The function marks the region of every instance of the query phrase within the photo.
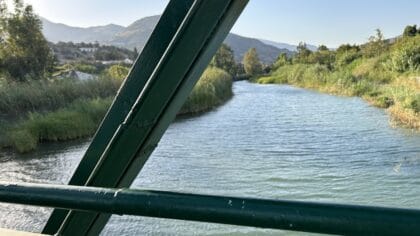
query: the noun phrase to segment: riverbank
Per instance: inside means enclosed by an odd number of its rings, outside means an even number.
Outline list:
[[[122,81],[103,78],[90,81],[57,82],[56,84],[40,83],[35,86],[27,85],[18,87],[14,86],[14,91],[0,89],[0,97],[4,98],[0,108],[4,116],[0,126],[0,148],[11,148],[19,152],[28,152],[37,148],[38,143],[72,140],[92,136],[112,102],[113,97]],[[205,72],[193,90],[186,103],[181,110],[179,114],[186,115],[207,111],[223,103],[232,97],[232,78],[228,73],[216,68],[209,68]]]
[[[336,95],[353,96],[357,96],[361,97],[376,107],[387,109],[393,121],[398,125],[417,130],[420,130],[420,77],[413,75],[398,75],[385,83],[381,83],[364,76],[356,77],[355,74],[369,62],[356,62],[358,65],[353,68],[346,68],[342,70],[332,71],[321,65],[305,65],[301,64],[285,66],[279,69],[269,76],[258,78],[256,82],[262,84],[269,84],[273,83],[280,84],[288,84],[303,88],[312,89],[322,92]]]
[[[311,52],[303,47],[291,60],[280,56],[270,75],[255,79],[256,83],[265,84],[271,83],[282,84],[288,84],[304,88],[312,89],[330,94],[361,97],[373,105],[387,110],[396,124],[416,130],[420,130],[420,36],[398,38],[393,43],[384,41],[379,37],[375,40],[360,46],[341,45],[336,51],[330,51],[324,47],[315,52]]]

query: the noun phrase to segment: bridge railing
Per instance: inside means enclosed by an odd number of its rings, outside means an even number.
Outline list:
[[[0,184],[0,201],[5,202],[80,211],[124,215],[131,215],[206,222],[245,226],[329,234],[352,235],[420,235],[420,210],[334,204],[278,200],[274,200],[190,194],[170,192],[127,189],[118,189],[36,184]]]

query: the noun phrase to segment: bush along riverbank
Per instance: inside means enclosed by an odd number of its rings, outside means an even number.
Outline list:
[[[179,115],[188,115],[200,113],[210,110],[224,103],[230,99],[233,95],[232,88],[232,76],[224,70],[213,67],[209,67],[204,73],[200,79],[197,83],[192,92],[188,98],[186,102],[180,110]]]
[[[258,83],[263,84],[273,83],[282,84],[288,84],[332,94],[350,96],[358,96],[378,107],[387,109],[395,123],[416,130],[420,130],[420,35],[404,36],[393,41],[384,40],[379,29],[377,35],[372,37],[368,43],[360,46],[342,45],[335,51],[328,50],[325,46],[321,46],[315,53],[306,49],[305,45],[301,44],[297,54],[292,59],[281,55],[273,66],[273,71],[269,76],[261,77],[254,80]]]
[[[4,100],[0,105],[0,110],[8,116],[0,120],[0,148],[11,148],[21,153],[36,150],[38,143],[70,140],[87,137],[93,135],[112,102],[113,96],[116,92],[121,80],[101,79],[83,82],[79,81],[50,83],[40,83],[33,86],[29,85],[17,86],[10,91],[4,87],[0,89],[0,97],[9,98]],[[204,73],[192,92],[179,114],[186,115],[207,111],[220,105],[232,97],[232,78],[227,72],[216,68],[209,68]],[[19,117],[15,116],[17,113],[24,114]],[[32,92],[31,87],[37,90]]]

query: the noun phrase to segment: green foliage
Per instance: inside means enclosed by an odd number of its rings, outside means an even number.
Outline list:
[[[186,114],[197,113],[209,110],[223,103],[227,100],[232,97],[232,76],[228,73],[220,69],[214,67],[210,67],[205,71],[200,79],[194,88],[180,112],[180,114]]]
[[[98,72],[98,67],[94,65],[90,64],[78,63],[74,65],[74,69],[78,71],[90,74],[97,74]]]
[[[228,45],[224,44],[222,44],[222,45],[218,50],[215,55],[212,59],[210,63],[210,66],[219,68],[226,71],[227,72],[233,76],[235,76],[236,75],[238,70],[237,67],[234,57],[233,51]]]
[[[7,79],[15,81],[26,81],[29,79],[38,79],[43,78],[46,74],[51,73],[54,65],[54,57],[41,31],[42,27],[41,22],[37,15],[33,11],[32,6],[23,4],[22,0],[14,0],[14,12],[8,11],[6,5],[2,5],[1,10],[2,11],[0,23],[0,71],[5,74]]]
[[[388,108],[393,118],[400,123],[406,126],[416,129],[420,129],[420,83],[419,76],[408,77],[404,74],[389,71],[386,66],[386,62],[389,58],[388,52],[384,52],[383,54],[377,57],[369,58],[358,58],[351,63],[331,70],[325,66],[318,64],[299,64],[287,65],[280,67],[269,76],[260,78],[256,81],[263,84],[270,83],[285,83],[329,93],[352,96],[358,96],[362,97],[378,107]]]
[[[263,69],[256,50],[255,48],[252,48],[248,50],[244,56],[243,60],[243,64],[246,75],[253,76],[261,74]]]
[[[341,51],[341,52],[337,50],[336,57],[335,65],[339,67],[343,67],[348,65],[354,61],[362,56],[362,55],[359,50],[355,49],[349,49],[351,50]]]
[[[294,57],[293,59],[293,63],[302,63],[304,64],[311,63],[310,59],[309,58],[312,53],[307,47],[306,43],[302,42],[301,41],[297,47],[297,53]]]
[[[368,58],[378,56],[387,50],[387,44],[384,39],[383,33],[380,29],[376,29],[376,34],[372,36],[369,38],[369,42],[362,46],[362,51],[364,56]]]
[[[320,45],[317,50],[320,51],[329,51],[328,47],[324,45]]]
[[[308,61],[312,63],[316,63],[327,66],[331,70],[335,61],[335,54],[334,52],[329,50],[326,46],[321,45],[316,52],[310,54]]]
[[[112,65],[107,71],[107,75],[114,79],[121,80],[121,81],[125,79],[128,74],[130,70],[128,67],[121,65]]]
[[[412,25],[414,26],[409,25],[407,26],[406,26],[403,32],[403,37],[413,37],[417,35],[419,33],[417,29],[417,25]]]
[[[94,58],[97,60],[104,61],[109,61],[122,60],[126,59],[126,55],[124,53],[120,52],[118,48],[111,46],[104,46],[97,48],[97,49],[94,54]]]
[[[8,116],[21,116],[26,114],[29,112],[41,112],[52,111],[66,106],[78,99],[83,99],[104,98],[115,95],[121,83],[120,81],[104,78],[97,79],[84,81],[77,81],[66,79],[55,81],[32,81],[18,84],[10,83],[0,87],[0,114]]]
[[[83,61],[92,63],[92,61],[116,61],[128,59],[135,60],[138,55],[138,51],[132,51],[127,49],[114,46],[106,45],[101,45],[98,43],[87,43],[59,42],[57,43],[51,43],[49,45],[52,49],[54,53],[60,61],[68,62],[69,61]]]
[[[420,113],[420,94],[416,94],[415,96],[411,96],[406,99],[405,101],[404,108],[409,109],[411,109],[417,113]]]
[[[81,82],[69,80],[50,82],[39,82],[23,83],[19,86],[9,85],[4,89],[0,89],[0,110],[3,109],[2,115],[8,114],[20,119],[16,122],[0,122],[0,147],[11,147],[20,152],[27,152],[35,149],[40,142],[62,141],[86,137],[93,134],[109,107],[120,83],[116,83],[115,80],[103,78],[96,80]],[[214,67],[206,70],[189,97],[179,114],[189,114],[201,112],[214,108],[229,99],[232,95],[232,76],[223,70]],[[17,108],[21,112],[15,113]]]
[[[341,45],[340,45],[338,49],[337,47],[337,51],[336,49],[337,54],[341,54],[345,53],[349,51],[359,52],[361,50],[359,46],[355,45],[345,44]]]
[[[376,106],[388,109],[393,119],[400,124],[416,129],[420,129],[420,38],[419,31],[416,25],[405,27],[404,36],[395,40],[385,40],[380,29],[376,30],[376,35],[370,37],[369,42],[360,46],[356,45],[344,44],[334,51],[329,51],[326,46],[321,45],[316,52],[310,52],[304,43],[299,44],[298,51],[289,63],[285,63],[285,57],[279,58],[274,65],[271,75],[259,78],[255,81],[262,84],[271,83],[285,83],[329,93],[336,94],[362,97]]]
[[[275,70],[282,66],[290,64],[291,62],[290,57],[289,59],[286,53],[281,53],[278,57],[275,63],[273,64],[272,69],[273,70]]]
[[[13,146],[18,152],[22,153],[30,151],[36,149],[38,142],[37,137],[31,134],[29,130],[23,129],[19,129],[15,130],[9,134],[9,138],[11,142],[11,146]]]
[[[112,101],[109,97],[109,99],[97,99],[81,101],[76,101],[68,107],[47,114],[37,113],[31,113],[28,119],[17,123],[13,127],[9,129],[7,134],[11,146],[20,152],[27,152],[35,149],[39,142],[56,141],[62,141],[86,137],[92,135],[95,131],[100,121],[105,114]]]
[[[414,37],[405,37],[399,40],[392,46],[391,50],[390,69],[394,71],[400,72],[411,71],[416,71],[420,70],[420,35]]]

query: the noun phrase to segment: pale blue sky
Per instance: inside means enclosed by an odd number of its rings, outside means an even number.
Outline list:
[[[324,44],[335,47],[343,43],[360,43],[366,41],[376,28],[382,29],[386,37],[393,37],[401,33],[404,26],[408,24],[420,24],[420,0],[250,0],[249,4],[232,31],[245,36],[268,39],[275,41],[296,44],[301,40],[315,45]],[[112,23],[127,25],[140,18],[161,13],[169,0],[40,0],[25,0],[32,5],[39,14],[53,21],[76,26],[86,26],[101,25]]]

